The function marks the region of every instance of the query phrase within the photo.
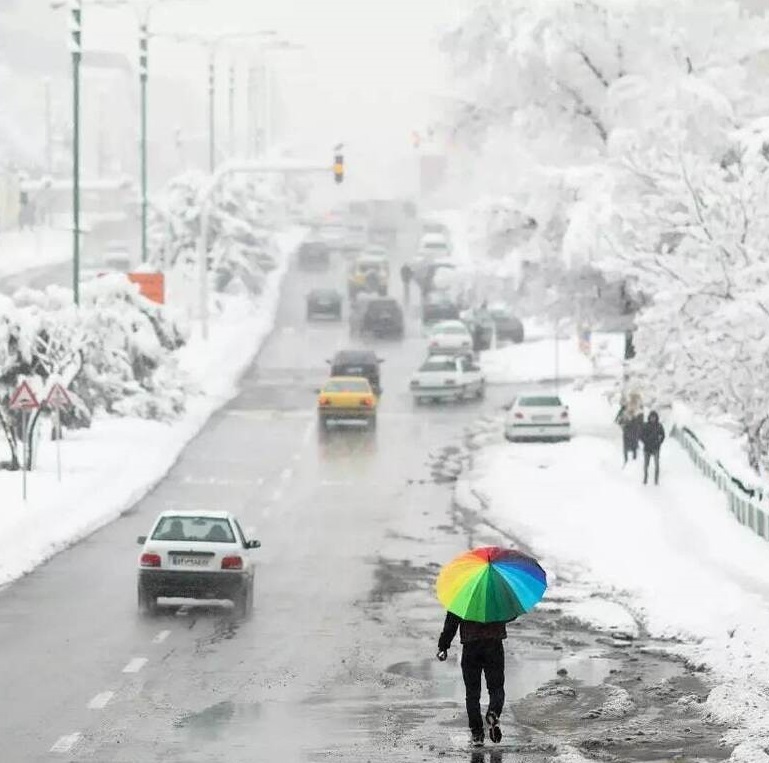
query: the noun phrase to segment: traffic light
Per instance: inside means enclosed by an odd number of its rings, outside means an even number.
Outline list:
[[[333,170],[334,174],[334,179],[337,184],[341,184],[344,179],[344,158],[341,146],[338,146],[335,150]]]

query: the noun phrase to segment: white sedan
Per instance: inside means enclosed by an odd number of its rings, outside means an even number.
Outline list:
[[[433,326],[429,334],[429,354],[437,354],[466,353],[472,351],[472,337],[464,322],[457,320],[441,321]]]
[[[430,260],[434,259],[450,257],[452,252],[451,244],[446,236],[441,233],[427,233],[421,238],[418,249],[418,256],[423,257]]]
[[[250,615],[253,604],[254,566],[250,552],[261,545],[259,541],[247,539],[236,518],[228,512],[166,511],[159,515],[148,536],[139,536],[138,543],[143,546],[139,559],[138,578],[138,602],[141,613],[154,614],[158,598],[227,599],[232,601],[238,614],[243,617]]]
[[[482,398],[485,393],[485,379],[480,369],[470,356],[442,355],[431,355],[411,378],[410,387],[414,400],[418,404],[426,400],[440,400],[451,399],[460,400],[468,398]]]
[[[505,436],[508,441],[543,440],[569,440],[571,436],[571,427],[569,409],[557,395],[539,395],[521,396],[515,399],[509,408],[505,422]]]

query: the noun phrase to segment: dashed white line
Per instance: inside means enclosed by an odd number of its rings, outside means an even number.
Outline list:
[[[50,749],[50,752],[57,753],[67,753],[71,751],[73,747],[77,744],[82,737],[81,732],[75,732],[71,734],[64,735],[58,739]]]
[[[281,476],[280,478],[283,483],[288,482],[291,478],[293,474],[293,468],[287,467],[281,472]]]
[[[258,486],[262,486],[264,484],[265,480],[265,478],[263,477],[259,477],[256,482],[257,487]]]
[[[152,639],[152,643],[157,644],[163,643],[167,639],[172,632],[169,630],[162,630]]]
[[[279,502],[282,498],[283,494],[283,492],[282,488],[278,488],[272,493],[271,497],[271,501],[275,502]]]
[[[268,506],[264,507],[262,514],[265,518],[269,517],[272,512],[272,507],[268,505]]]
[[[114,696],[114,691],[107,691],[96,695],[88,704],[88,708],[93,710],[102,709],[109,703]]]
[[[131,659],[126,666],[122,670],[123,673],[138,673],[146,664],[148,662],[148,658],[141,657],[137,657]]]
[[[307,426],[303,435],[302,440],[302,446],[304,447],[308,445],[313,434],[315,427],[314,422],[310,422]]]
[[[299,462],[301,458],[301,454],[299,453],[295,453],[292,457],[292,461],[295,463]]]

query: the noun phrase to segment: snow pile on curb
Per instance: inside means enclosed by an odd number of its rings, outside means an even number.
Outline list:
[[[670,646],[695,665],[708,665],[721,685],[712,693],[707,707],[714,718],[731,726],[730,743],[769,738],[769,655],[765,649],[769,625],[769,545],[738,524],[726,509],[724,494],[702,477],[676,442],[663,445],[661,486],[642,486],[639,461],[622,468],[619,432],[607,438],[614,410],[605,402],[602,410],[594,392],[574,393],[570,399],[573,412],[583,407],[590,412],[574,425],[576,436],[571,443],[551,445],[494,445],[479,454],[474,471],[458,484],[456,500],[463,505],[468,493],[483,497],[481,512],[495,525],[511,532],[540,557],[555,588],[562,580],[583,585],[625,603],[654,637],[679,639],[684,643]],[[605,616],[594,625],[606,628]],[[590,620],[590,608],[583,614]]]
[[[30,571],[59,551],[113,520],[150,490],[170,469],[187,443],[199,432],[213,412],[235,395],[239,378],[253,360],[274,325],[282,281],[292,252],[304,234],[298,230],[282,236],[280,242],[283,257],[279,267],[269,275],[263,292],[256,303],[239,297],[222,297],[223,312],[212,318],[208,343],[195,335],[178,354],[179,362],[201,392],[189,400],[186,413],[178,420],[169,424],[133,418],[97,417],[91,428],[68,433],[61,446],[63,469],[62,483],[57,482],[55,446],[51,443],[42,443],[36,470],[28,476],[29,499],[25,505],[21,499],[21,473],[0,472],[0,495],[4,496],[0,517],[0,584],[8,582]]]

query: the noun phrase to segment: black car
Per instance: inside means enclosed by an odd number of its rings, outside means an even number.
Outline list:
[[[382,361],[373,351],[365,350],[346,350],[338,352],[329,362],[331,367],[331,376],[361,376],[366,378],[377,396],[381,394],[382,390],[380,380],[380,365]]]
[[[392,298],[361,295],[356,302],[350,314],[350,323],[351,333],[360,335],[371,334],[381,337],[403,338],[404,334],[404,317],[402,309],[398,301]]]
[[[459,307],[447,296],[439,292],[431,292],[426,297],[422,305],[422,322],[425,324],[430,324],[446,320],[455,320],[459,319]]]
[[[491,307],[489,311],[490,316],[495,328],[497,339],[501,341],[510,341],[514,343],[522,343],[524,340],[524,328],[522,322],[506,307],[501,305]]]
[[[310,291],[306,299],[306,308],[307,320],[311,320],[317,317],[326,317],[341,320],[342,314],[342,296],[337,290],[328,288],[317,288]]]
[[[330,264],[330,250],[328,244],[322,241],[308,241],[301,244],[297,253],[297,262],[300,269],[313,271],[326,270]]]

